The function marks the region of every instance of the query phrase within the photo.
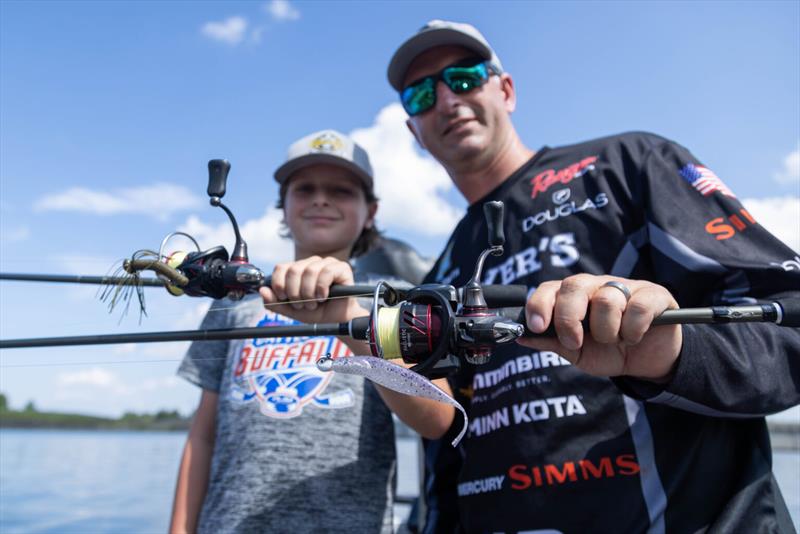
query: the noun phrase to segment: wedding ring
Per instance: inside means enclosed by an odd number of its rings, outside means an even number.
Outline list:
[[[622,292],[626,299],[626,302],[630,300],[631,296],[631,293],[628,287],[622,283],[617,281],[609,281],[605,283],[604,282],[603,287],[612,287],[617,289]]]

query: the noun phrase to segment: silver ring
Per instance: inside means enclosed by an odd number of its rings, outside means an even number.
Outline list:
[[[622,292],[626,299],[626,302],[630,300],[631,296],[631,292],[629,288],[621,282],[615,281],[609,281],[605,283],[604,282],[603,287],[612,287]]]

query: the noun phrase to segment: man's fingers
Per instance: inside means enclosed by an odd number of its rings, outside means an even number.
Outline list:
[[[553,322],[560,342],[569,350],[578,350],[583,343],[583,327],[581,321],[585,318],[590,298],[597,286],[596,276],[588,275],[574,275],[563,280],[557,294],[553,315]]]
[[[673,297],[663,288],[659,286],[648,284],[636,290],[628,303],[622,318],[620,330],[620,336],[624,342],[630,345],[638,344],[647,332],[654,318],[670,307],[677,307]]]
[[[526,319],[528,324],[528,328],[533,332],[540,333],[544,331],[550,323],[558,289],[561,284],[558,282],[544,282],[537,287],[526,303]]]
[[[589,324],[592,338],[601,344],[613,343],[619,341],[622,318],[627,302],[625,295],[617,288],[606,286],[602,286],[595,291],[591,300],[590,317]]]

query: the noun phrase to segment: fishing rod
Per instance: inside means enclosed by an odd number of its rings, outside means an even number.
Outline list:
[[[328,298],[373,295],[373,304],[369,314],[344,323],[331,323],[216,329],[0,340],[0,349],[78,345],[235,339],[296,336],[348,336],[368,343],[373,356],[402,359],[413,366],[411,370],[430,378],[445,376],[457,370],[462,361],[477,365],[487,362],[497,346],[509,343],[523,336],[556,336],[552,323],[544,333],[536,334],[527,329],[524,310],[529,290],[521,285],[480,285],[485,259],[490,255],[502,256],[505,239],[503,232],[503,203],[488,202],[483,206],[488,228],[488,246],[479,256],[472,277],[462,288],[440,284],[426,284],[414,287],[394,287],[385,281],[374,285],[333,285]],[[141,288],[143,271],[152,271],[171,295],[240,299],[270,283],[270,277],[249,262],[246,244],[242,238],[233,213],[222,203],[230,164],[224,160],[210,160],[209,165],[209,182],[207,190],[211,204],[224,210],[232,223],[236,240],[231,256],[222,245],[203,251],[192,237],[182,232],[173,232],[164,238],[158,251],[140,250],[123,262],[119,272],[125,276],[109,277],[119,287],[135,288],[143,310]],[[784,326],[800,326],[800,299],[778,299],[771,303],[743,306],[721,306],[668,310],[653,320],[652,326],[695,323],[770,322]],[[195,244],[196,251],[165,253],[167,243],[178,234],[187,237]],[[118,294],[107,290],[106,295],[113,294],[111,305],[117,304]],[[121,299],[131,298],[129,291]],[[8,274],[0,279],[13,279]]]
[[[35,282],[72,283],[77,284],[100,285],[114,285],[124,283],[128,280],[124,277],[106,276],[74,275],[44,274],[12,273],[4,273],[0,272],[0,280],[14,281]],[[140,278],[139,282],[142,286],[149,287],[165,287],[166,282],[160,279],[154,278]]]

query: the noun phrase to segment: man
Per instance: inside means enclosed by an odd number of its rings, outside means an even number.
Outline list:
[[[506,208],[506,254],[486,259],[483,283],[524,284],[535,289],[526,306],[528,328],[541,333],[553,322],[558,338],[526,339],[520,346],[498,350],[489,363],[477,367],[466,364],[450,382],[454,392],[470,413],[470,430],[458,453],[446,446],[448,436],[426,444],[427,531],[510,532],[528,531],[597,532],[793,531],[790,518],[771,471],[771,451],[764,416],[800,402],[800,331],[770,324],[649,326],[653,318],[670,308],[766,301],[778,296],[799,296],[800,273],[773,267],[795,254],[756,223],[727,187],[683,147],[653,134],[630,133],[564,147],[530,150],[519,138],[510,117],[516,106],[515,85],[486,39],[471,25],[433,20],[400,46],[391,59],[387,75],[409,115],[408,127],[416,138],[445,168],[470,205],[426,281],[464,285],[486,240],[482,203],[502,199]]]

